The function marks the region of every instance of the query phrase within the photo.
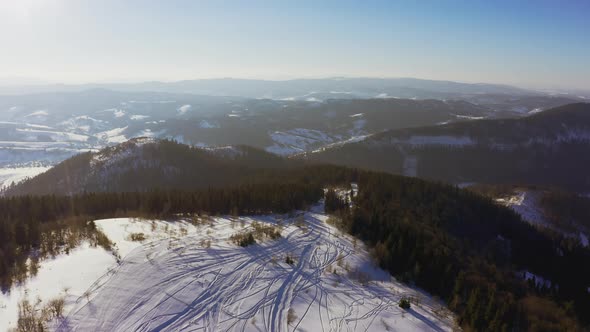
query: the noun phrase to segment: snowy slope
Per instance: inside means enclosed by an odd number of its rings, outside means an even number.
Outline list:
[[[15,328],[18,317],[18,303],[26,298],[34,304],[39,298],[43,304],[52,299],[63,296],[65,297],[65,311],[73,307],[75,303],[94,282],[107,272],[109,268],[115,266],[116,260],[112,254],[99,247],[92,247],[85,243],[67,255],[63,254],[49,260],[41,262],[37,275],[24,283],[13,286],[9,292],[0,293],[0,331],[6,331],[10,328]]]
[[[269,136],[274,143],[273,145],[266,148],[266,151],[280,155],[288,155],[303,152],[323,145],[328,144],[340,139],[340,137],[333,137],[321,131],[317,130],[301,128],[296,128],[285,131],[277,131],[269,133]]]
[[[13,183],[17,183],[29,177],[33,177],[48,170],[50,167],[44,167],[41,166],[37,167],[18,167],[4,168],[0,168],[0,190],[5,187],[9,186]]]
[[[496,201],[501,204],[511,208],[523,218],[523,220],[535,225],[550,228],[568,237],[579,238],[581,245],[588,247],[590,244],[587,236],[584,227],[578,225],[578,230],[575,232],[559,228],[559,226],[551,223],[546,217],[540,202],[541,200],[542,192],[531,190],[518,189],[512,196],[497,198]]]
[[[513,209],[517,213],[526,221],[530,223],[546,227],[550,227],[549,223],[546,219],[543,211],[539,203],[541,193],[539,192],[523,190],[516,190],[515,194],[512,196],[496,199],[497,202]]]
[[[452,317],[439,318],[432,312],[441,306],[425,295],[393,280],[388,273],[373,266],[364,247],[325,223],[327,216],[321,213],[319,206],[315,211],[304,213],[305,226],[293,224],[296,219],[279,216],[242,217],[232,220],[228,218],[211,218],[194,225],[185,223],[167,228],[168,237],[150,236],[152,229],[161,229],[163,224],[125,219],[106,220],[97,222],[100,228],[122,248],[128,252],[114,272],[95,282],[89,298],[80,299],[64,320],[55,326],[58,331],[229,331],[335,331],[350,330],[373,331],[400,330],[427,330],[446,331],[452,329]],[[250,229],[254,221],[279,225],[282,229],[282,239],[266,240],[243,249],[228,241],[230,235],[245,229]],[[415,304],[408,312],[399,308],[397,303],[402,296],[413,296],[421,299],[421,304]],[[143,232],[149,237],[142,243],[130,243],[126,234],[131,232]],[[296,259],[292,266],[285,262],[286,254]]]

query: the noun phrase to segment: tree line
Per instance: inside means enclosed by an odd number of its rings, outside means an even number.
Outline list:
[[[0,286],[6,292],[15,281],[21,281],[36,271],[27,261],[33,251],[39,253],[34,257],[53,255],[75,248],[78,243],[85,239],[96,245],[108,246],[108,240],[103,238],[97,233],[91,220],[118,216],[158,218],[176,217],[180,215],[209,214],[231,214],[235,215],[252,214],[283,213],[297,209],[303,209],[319,200],[323,194],[322,187],[318,185],[298,183],[261,183],[225,188],[213,188],[196,191],[158,190],[147,192],[111,193],[86,193],[70,196],[59,196],[53,195],[4,197],[0,197]]]

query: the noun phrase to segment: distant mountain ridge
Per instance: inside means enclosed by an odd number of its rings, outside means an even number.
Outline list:
[[[590,191],[590,176],[587,171],[590,166],[590,103],[577,103],[556,108],[522,118],[483,120],[407,129],[391,130],[372,136],[361,142],[346,144],[314,153],[307,153],[304,158],[313,161],[331,163],[458,183],[470,182],[535,184],[553,186],[582,191]]]
[[[0,94],[15,94],[49,92],[68,92],[99,88],[130,92],[153,92],[184,93],[223,96],[238,96],[252,98],[269,98],[273,99],[301,97],[311,93],[353,94],[359,97],[376,97],[379,93],[384,94],[396,92],[400,98],[407,97],[407,93],[430,94],[496,94],[533,95],[541,93],[530,90],[499,84],[477,83],[462,83],[450,81],[420,79],[412,78],[337,78],[276,80],[239,79],[231,78],[184,80],[171,82],[112,83],[80,84],[76,85],[58,84],[32,85],[0,86]]]

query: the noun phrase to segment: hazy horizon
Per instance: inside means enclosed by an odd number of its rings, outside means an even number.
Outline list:
[[[0,84],[7,85],[14,78],[27,84],[129,83],[151,81],[175,81],[215,78],[235,78],[277,80],[332,77],[413,78],[462,82],[502,84],[535,89],[567,89],[590,90],[590,68],[586,65],[590,54],[590,21],[584,16],[590,11],[590,3],[579,1],[560,3],[549,1],[519,2],[501,1],[492,3],[482,2],[446,1],[432,3],[373,1],[363,3],[348,1],[266,3],[262,1],[242,2],[185,1],[179,0],[164,2],[152,1],[22,0],[0,2],[0,43],[6,46],[0,56]]]

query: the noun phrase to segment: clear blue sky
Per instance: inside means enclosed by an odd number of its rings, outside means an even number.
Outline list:
[[[303,77],[351,76],[431,78],[475,82],[495,82],[537,87],[572,87],[590,90],[590,1],[444,1],[440,0],[428,1],[277,1],[89,0],[0,0],[0,76],[33,78],[56,82],[73,82],[167,80],[219,77],[234,77],[280,79]]]

